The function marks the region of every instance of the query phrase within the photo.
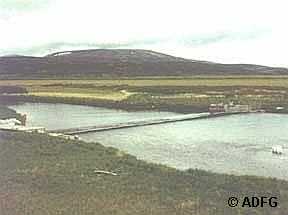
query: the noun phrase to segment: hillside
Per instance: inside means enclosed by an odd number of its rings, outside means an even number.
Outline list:
[[[165,166],[147,163],[116,149],[105,147],[99,144],[65,140],[44,135],[0,131],[0,148],[1,152],[0,161],[0,190],[1,196],[0,215],[35,215],[58,214],[64,215],[79,214],[83,215],[94,214],[104,215],[108,214],[123,215],[131,214],[144,215],[150,214],[157,215],[171,214],[232,215],[253,214],[274,215],[285,214],[288,208],[287,201],[288,184],[284,181],[274,179],[244,176],[234,176],[210,173],[198,170],[179,171]],[[245,208],[239,207],[231,208],[227,205],[227,201],[230,196],[235,196],[241,199],[245,196],[276,196],[279,200],[279,207],[272,208],[265,204],[263,208]],[[96,169],[115,172],[117,176],[94,173]]]
[[[87,50],[69,51],[53,53],[43,57],[19,56],[6,56],[0,57],[0,76],[11,78],[15,77],[19,78],[36,77],[56,77],[85,76],[98,76],[102,77],[113,76],[161,76],[184,75],[284,75],[288,74],[288,69],[284,68],[278,68],[246,64],[221,64],[209,62],[184,59],[152,51],[144,50],[120,49],[98,49],[94,50]]]

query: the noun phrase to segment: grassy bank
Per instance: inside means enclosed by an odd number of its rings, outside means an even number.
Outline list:
[[[179,77],[175,78],[169,77],[156,77],[148,79],[139,78],[121,79],[69,80],[4,80],[0,81],[0,86],[15,87],[22,89],[24,93],[12,93],[6,94],[0,98],[2,103],[6,101],[17,101],[44,102],[92,105],[113,108],[119,108],[129,110],[161,110],[185,113],[194,112],[206,112],[210,103],[228,102],[232,100],[237,103],[248,104],[256,108],[263,108],[270,112],[277,112],[276,107],[281,106],[285,108],[280,111],[288,113],[288,78],[276,76],[252,76],[248,78],[243,76],[235,77],[218,77],[203,76],[201,77]]]
[[[229,215],[238,214],[285,214],[288,208],[288,183],[280,180],[255,177],[241,176],[241,177],[210,173],[198,170],[180,171],[160,165],[151,164],[141,161],[114,148],[108,148],[96,143],[87,143],[79,141],[72,141],[36,134],[5,132],[0,132],[0,211],[1,215],[36,215],[59,214],[64,215],[79,214],[83,215],[94,214],[126,214],[199,214],[203,215],[210,214]],[[242,198],[246,196],[278,196],[280,207],[274,208],[267,206],[263,208],[244,208],[238,207],[230,209],[227,205],[227,199],[231,196]],[[93,170],[102,170],[116,172],[118,176],[95,174]]]
[[[0,105],[0,119],[5,119],[14,118],[18,119],[22,118],[19,116],[21,115],[16,112],[16,111],[6,107],[7,106]]]
[[[285,214],[288,208],[288,182],[269,178],[245,176],[235,176],[211,173],[199,170],[179,171],[165,166],[147,163],[113,148],[108,148],[96,143],[87,143],[79,141],[70,141],[44,135],[0,131],[0,215],[43,215],[114,214],[156,214],[194,214],[199,215],[268,214],[276,215]],[[247,86],[246,82],[242,80],[244,84],[239,86],[238,81],[234,83],[227,80],[225,85],[211,85],[207,86],[190,80],[189,84],[179,85],[179,79],[172,80],[174,84],[165,85],[165,79],[153,83],[153,85],[142,82],[125,83],[114,80],[100,82],[92,80],[67,81],[12,81],[8,82],[0,81],[0,85],[21,87],[22,91],[4,92],[0,97],[0,104],[13,103],[18,101],[51,102],[92,105],[131,110],[140,110],[159,109],[180,112],[193,112],[206,110],[209,103],[228,101],[234,99],[241,103],[260,104],[272,110],[277,104],[288,108],[287,89],[285,85],[278,86],[279,81],[271,83],[267,80],[261,84]],[[273,208],[266,206],[262,208],[229,208],[227,201],[232,195],[241,199],[247,196],[274,196],[278,198],[279,207]],[[9,118],[15,116],[15,112],[3,107],[0,111],[0,115]],[[117,176],[97,174],[93,170],[102,170],[116,172]]]

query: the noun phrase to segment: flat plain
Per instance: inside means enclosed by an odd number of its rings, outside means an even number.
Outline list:
[[[228,102],[232,100],[237,103],[248,104],[260,108],[264,108],[270,111],[274,111],[277,106],[288,107],[288,76],[194,76],[184,76],[174,77],[167,76],[165,77],[138,77],[111,79],[81,79],[77,80],[73,79],[57,80],[50,79],[34,80],[0,80],[0,86],[20,87],[25,89],[25,93],[14,93],[14,96],[21,96],[25,100],[33,98],[34,101],[58,102],[61,99],[65,99],[61,102],[67,103],[93,105],[129,109],[154,109],[167,110],[179,112],[207,111],[207,107],[212,103]]]

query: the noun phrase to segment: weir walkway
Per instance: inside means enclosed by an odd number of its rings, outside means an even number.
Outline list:
[[[117,129],[129,128],[136,127],[152,125],[168,123],[176,122],[181,121],[196,120],[201,119],[212,118],[216,117],[229,115],[240,114],[240,112],[236,112],[232,113],[221,113],[211,114],[207,113],[191,114],[184,114],[182,115],[163,118],[155,119],[148,119],[136,121],[131,121],[120,123],[101,125],[90,126],[65,129],[51,130],[47,132],[60,133],[67,135],[74,135],[87,133],[92,132],[97,132],[110,130]]]

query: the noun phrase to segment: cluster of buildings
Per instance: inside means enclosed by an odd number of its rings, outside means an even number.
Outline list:
[[[15,118],[9,118],[11,119],[6,119],[0,120],[0,129],[5,130],[21,131],[30,132],[44,133],[45,132],[45,128],[43,127],[29,127],[25,125],[26,121],[21,121]]]
[[[236,105],[232,102],[231,102],[228,104],[221,103],[215,104],[210,104],[209,109],[210,114],[221,113],[242,113],[251,112],[251,107],[248,105],[244,105],[238,104]]]
[[[60,137],[66,139],[75,140],[79,140],[79,137],[76,135],[67,135],[60,133],[51,133],[46,131],[45,127],[36,127],[26,126],[26,117],[25,115],[25,119],[23,122],[21,118],[21,121],[15,118],[5,119],[0,120],[0,130],[13,131],[19,131],[33,133],[46,133],[50,136],[56,137]]]

